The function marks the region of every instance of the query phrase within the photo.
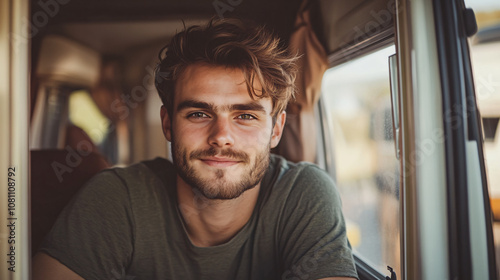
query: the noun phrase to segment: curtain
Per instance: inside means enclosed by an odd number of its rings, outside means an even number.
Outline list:
[[[119,122],[124,120],[128,115],[123,114],[121,108],[125,108],[128,104],[125,104],[123,94],[121,83],[120,62],[109,59],[103,61],[101,69],[100,78],[95,88],[91,89],[91,96],[102,113],[115,125]]]
[[[296,82],[297,91],[296,98],[289,103],[287,109],[287,119],[281,142],[276,148],[274,152],[277,153],[294,162],[303,161],[316,162],[317,140],[317,133],[316,128],[317,122],[314,115],[314,107],[320,98],[322,77],[328,66],[327,57],[326,52],[315,34],[310,21],[310,11],[308,7],[308,1],[306,0],[302,4],[299,10],[295,24],[295,29],[291,36],[290,40],[289,49],[291,53],[296,53],[301,56],[298,62],[299,71],[297,75]]]

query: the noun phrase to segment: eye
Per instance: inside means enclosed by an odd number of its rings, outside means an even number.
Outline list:
[[[206,114],[202,112],[195,112],[190,114],[186,117],[190,118],[194,118],[198,119],[203,118],[208,118],[210,117]]]
[[[238,119],[247,120],[251,120],[256,119],[256,117],[250,114],[242,114],[238,116]]]

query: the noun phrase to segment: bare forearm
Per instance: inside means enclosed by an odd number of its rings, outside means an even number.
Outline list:
[[[57,279],[66,280],[83,280],[83,278],[67,267],[55,259],[44,253],[37,253],[33,260],[33,268],[32,272],[33,276],[32,280],[59,280]]]

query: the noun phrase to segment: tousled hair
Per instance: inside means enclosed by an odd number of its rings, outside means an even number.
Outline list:
[[[155,85],[162,101],[171,117],[173,112],[175,86],[177,81],[187,66],[200,63],[210,65],[241,69],[244,75],[246,84],[251,99],[270,97],[273,103],[272,117],[286,109],[287,102],[294,97],[295,91],[294,83],[297,71],[295,63],[298,57],[289,54],[280,45],[280,41],[269,31],[265,27],[248,25],[237,19],[213,19],[205,26],[192,26],[175,35],[170,42],[160,51],[159,56],[160,61],[155,72]],[[262,87],[262,91],[254,89],[253,85],[255,80],[259,81]]]

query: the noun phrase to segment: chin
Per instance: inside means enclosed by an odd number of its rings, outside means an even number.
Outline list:
[[[212,200],[230,200],[235,199],[239,197],[245,193],[247,191],[254,188],[256,184],[253,185],[244,187],[231,187],[231,189],[223,188],[225,189],[212,189],[198,186],[194,188],[196,188],[198,193],[202,195],[206,198]],[[236,184],[238,183],[234,183],[232,184]]]

